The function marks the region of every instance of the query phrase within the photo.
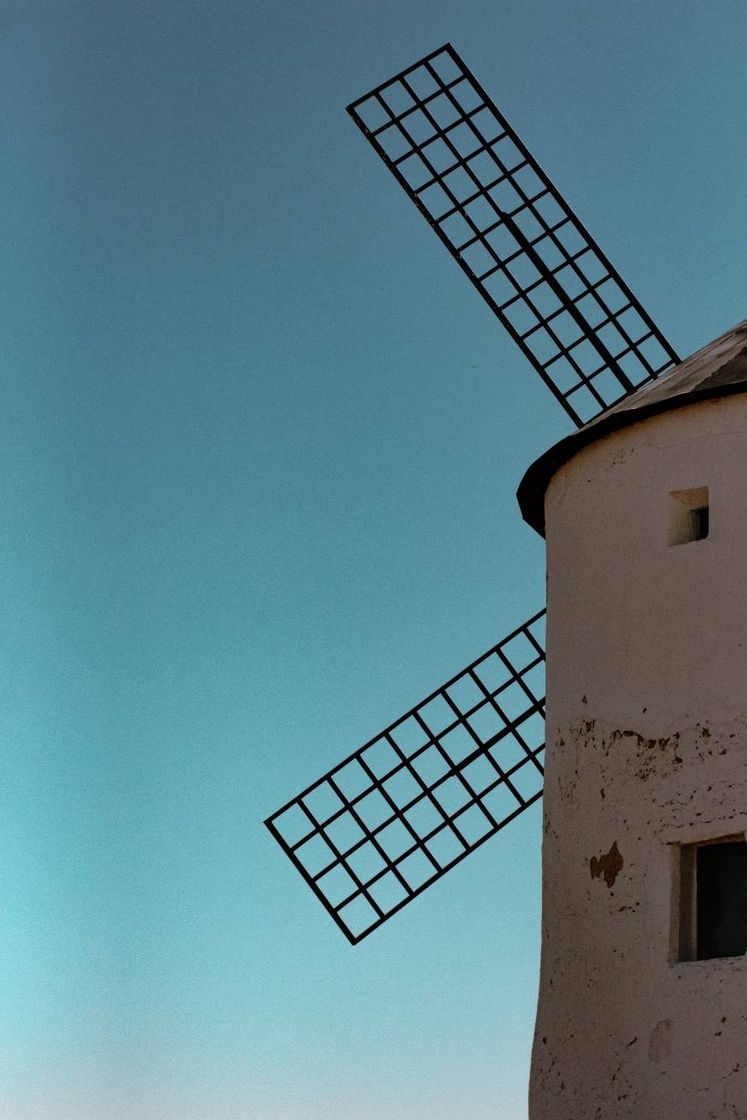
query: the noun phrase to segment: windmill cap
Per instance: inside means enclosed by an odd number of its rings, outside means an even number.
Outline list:
[[[544,502],[547,486],[558,469],[584,447],[613,432],[651,416],[699,401],[747,391],[747,319],[704,347],[659,378],[647,384],[550,448],[527,469],[518,487],[517,496],[523,519],[543,537],[545,532]]]

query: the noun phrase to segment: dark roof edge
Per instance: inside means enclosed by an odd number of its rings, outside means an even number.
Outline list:
[[[613,410],[590,424],[572,433],[551,447],[527,469],[517,489],[517,499],[523,519],[544,538],[545,532],[544,499],[547,487],[556,471],[583,448],[611,433],[654,415],[709,399],[716,399],[724,396],[747,392],[747,383],[741,382],[734,384],[712,384],[652,401],[627,410]]]

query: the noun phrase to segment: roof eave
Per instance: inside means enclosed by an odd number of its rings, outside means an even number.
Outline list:
[[[733,384],[710,385],[623,410],[612,410],[556,443],[533,462],[524,474],[517,490],[517,499],[523,519],[543,537],[545,536],[545,493],[554,474],[583,448],[614,432],[652,416],[707,400],[747,392],[747,384],[742,382]]]

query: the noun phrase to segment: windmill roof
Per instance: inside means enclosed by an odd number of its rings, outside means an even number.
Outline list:
[[[747,391],[747,319],[701,349],[656,380],[647,384],[550,448],[527,469],[518,488],[517,495],[523,518],[544,537],[544,499],[547,486],[557,470],[581,449],[606,435],[647,417],[701,400]]]

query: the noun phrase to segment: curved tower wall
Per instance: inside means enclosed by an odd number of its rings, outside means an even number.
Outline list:
[[[545,500],[548,578],[547,755],[544,807],[542,967],[530,1089],[530,1120],[743,1120],[747,1115],[747,957],[682,961],[684,928],[692,922],[691,844],[743,836],[747,827],[747,394],[682,407],[630,425],[581,450],[553,476]],[[672,493],[699,491],[708,488],[708,536],[676,544],[678,507]]]

